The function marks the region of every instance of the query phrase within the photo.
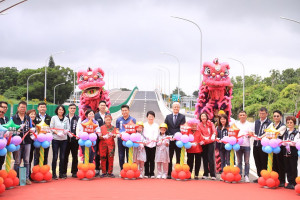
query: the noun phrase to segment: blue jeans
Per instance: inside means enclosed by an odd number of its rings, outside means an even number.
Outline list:
[[[127,162],[128,160],[128,153],[129,149],[127,147],[123,146],[122,141],[122,139],[120,138],[118,138],[118,146],[119,162],[120,167],[121,171],[123,169],[123,165],[125,161],[125,154],[126,152]]]
[[[94,152],[95,150],[96,152],[95,146],[93,147],[94,149],[94,151],[92,150],[91,146],[89,149],[89,163],[93,163],[95,154],[95,152]],[[81,146],[83,157],[85,156],[85,146]]]
[[[223,168],[227,165],[230,165],[230,151],[228,151],[224,148],[223,148],[219,150],[219,154],[221,159],[221,169],[223,172]]]
[[[59,160],[60,158],[59,165],[59,175],[61,175],[63,174],[64,166],[65,153],[68,141],[66,140],[53,140],[52,143],[53,158],[52,161],[52,170],[53,176],[56,176],[56,170],[58,155],[58,151],[59,153]]]
[[[240,174],[242,177],[242,172],[243,154],[244,156],[245,170],[244,175],[249,177],[250,163],[249,165],[250,151],[250,147],[245,146],[241,146],[239,151],[236,151],[237,158],[238,162],[238,166],[240,170]]]
[[[23,160],[24,166],[26,169],[26,177],[28,180],[29,176],[30,167],[29,162],[30,152],[31,144],[21,144],[20,147],[21,148],[17,151],[13,152],[13,157],[15,161],[14,165],[14,169],[19,175],[19,169],[21,162],[22,158]]]

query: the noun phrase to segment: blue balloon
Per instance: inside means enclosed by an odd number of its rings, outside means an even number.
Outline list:
[[[265,147],[267,146],[262,146],[262,151],[266,153],[265,151]]]
[[[234,144],[232,148],[236,151],[239,151],[240,149],[240,145],[238,144]]]
[[[127,147],[126,146],[126,141],[122,141],[123,146]]]
[[[129,141],[126,141],[126,145],[129,149],[130,148],[133,146],[133,142],[131,140],[127,140]]]
[[[85,140],[80,139],[79,138],[78,143],[80,146],[84,146],[85,144]]]
[[[133,147],[139,147],[139,144],[137,143],[133,143]]]
[[[228,143],[226,144],[225,145],[225,149],[228,151],[232,150],[232,145]]]
[[[182,148],[184,145],[182,141],[176,141],[176,145],[178,148]]]
[[[86,140],[85,143],[85,145],[84,146],[89,148],[90,147],[92,146],[92,142],[90,140]]]
[[[41,145],[45,150],[45,148],[49,148],[50,145],[49,141],[45,141],[41,143],[43,144]]]
[[[265,149],[265,153],[269,153],[267,154],[272,153],[273,149],[271,146],[266,146]]]
[[[300,150],[298,150],[298,155],[300,158]]]
[[[5,156],[7,154],[7,150],[8,149],[4,148],[0,150],[0,156]]]
[[[20,149],[20,145],[17,145],[16,147],[16,151],[18,151]]]
[[[281,148],[277,146],[276,148],[273,148],[273,153],[277,154],[280,153],[281,149]]]
[[[13,152],[16,151],[16,146],[14,144],[10,144],[6,147],[9,152]]]
[[[95,146],[96,145],[96,141],[93,141],[92,144],[92,146]]]
[[[184,143],[184,147],[187,149],[190,149],[192,146],[191,142],[186,142],[188,143]]]
[[[35,148],[40,148],[41,144],[41,142],[40,142],[36,140],[36,142],[35,140],[33,144]]]

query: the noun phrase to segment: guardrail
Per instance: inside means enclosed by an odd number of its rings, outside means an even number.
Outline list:
[[[110,113],[114,113],[118,112],[121,108],[122,105],[128,104],[128,103],[132,96],[138,88],[136,87],[134,87],[134,88],[127,99],[122,103],[116,106],[111,106],[109,109]]]

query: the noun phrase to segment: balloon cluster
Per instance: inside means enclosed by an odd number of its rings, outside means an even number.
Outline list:
[[[241,180],[240,169],[238,167],[234,166],[235,167],[225,166],[223,169],[223,171],[221,175],[221,177],[224,181],[231,182],[239,182]]]
[[[9,170],[9,172],[8,172],[5,170],[0,170],[0,177],[2,178],[3,182],[0,180],[0,193],[3,192],[4,192],[4,190],[9,188],[14,187],[19,185],[19,178],[17,176],[17,172],[14,170]],[[4,188],[3,186],[4,184]]]
[[[90,179],[94,177],[95,175],[95,165],[94,163],[90,163],[86,164],[81,163],[77,165],[79,166],[78,167],[77,178],[81,179],[85,178]]]
[[[130,163],[125,163],[123,164],[123,168],[120,173],[120,174],[122,178],[131,179],[135,179],[139,177],[140,175],[140,171],[138,169],[138,165],[136,163],[128,164]]]
[[[0,179],[0,194],[4,192],[6,188],[4,184],[4,180],[1,176]]]
[[[299,140],[296,144],[296,147],[298,151],[298,155],[300,158],[300,142]]]
[[[80,140],[79,138],[78,143],[80,146],[84,146],[90,148],[88,147],[94,146],[96,145],[97,135],[95,133],[91,133],[89,134],[86,132],[81,132],[79,135]]]
[[[224,138],[223,136],[222,142],[226,143],[225,145],[225,149],[228,151],[232,150],[232,149],[236,151],[238,151],[240,148],[240,146],[243,142],[243,138],[241,137],[242,138],[237,138],[234,136],[225,136]]]
[[[122,143],[123,145],[124,146],[129,148],[134,147],[139,147],[139,143],[136,142],[141,141],[141,135],[140,133],[136,133],[128,134],[127,132],[123,132],[121,136],[121,137],[123,141]]]
[[[33,144],[35,148],[39,148],[41,147],[45,148],[49,148],[50,144],[50,142],[51,142],[53,138],[52,133],[48,133],[44,134],[45,133],[41,133],[36,136],[38,137],[34,139],[34,143]]]
[[[31,179],[38,182],[45,181],[51,181],[52,179],[52,175],[50,171],[50,167],[49,165],[45,165],[41,166],[37,165],[32,168]]]
[[[191,134],[188,135],[180,133],[181,132],[177,132],[176,134],[175,132],[174,139],[178,141],[176,141],[176,146],[179,148],[185,147],[186,149],[190,149],[192,147],[192,143],[190,143],[194,141],[194,136]]]
[[[280,147],[282,140],[278,139],[269,139],[265,137],[264,138],[263,137],[261,141],[262,147],[262,151],[269,154],[273,152],[273,153],[277,154],[280,153],[281,149]]]
[[[296,181],[296,183],[295,190],[297,194],[300,194],[300,176],[298,176],[295,181]]]
[[[179,165],[181,164],[176,164],[174,168],[174,169],[171,174],[172,178],[177,179],[183,180],[190,179],[191,175],[190,168],[187,164]]]
[[[266,170],[263,170],[259,173],[261,174],[261,178],[260,176],[258,180],[259,185],[270,188],[275,188],[279,186],[280,182],[278,178],[279,176],[277,172],[273,171],[270,172]]]

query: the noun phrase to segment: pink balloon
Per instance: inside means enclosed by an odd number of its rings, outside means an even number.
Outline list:
[[[229,136],[224,136],[222,139],[223,142],[228,142],[229,140]]]
[[[122,138],[124,141],[128,141],[130,139],[130,135],[128,133],[124,132],[123,134],[122,132]]]
[[[174,139],[180,141],[178,140],[182,140],[181,139],[182,134],[180,132],[176,132],[174,136]]]
[[[1,138],[3,139],[0,139],[0,149],[3,149],[7,144],[7,140],[5,138]]]
[[[230,136],[228,140],[228,143],[232,145],[236,144],[237,141],[235,137],[231,136]]]
[[[134,142],[138,141],[137,140],[137,137],[135,133],[132,133],[130,136],[130,140]]]
[[[276,148],[278,146],[278,142],[277,139],[271,139],[269,143],[269,144],[272,148]]]
[[[300,150],[300,142],[299,140],[296,144],[297,151],[298,150]]]
[[[189,135],[189,142],[193,142],[194,140],[194,135],[190,134]]]
[[[141,134],[140,133],[136,133],[137,141],[141,141]]]
[[[243,144],[243,137],[239,138],[237,142],[239,145]]]
[[[22,140],[23,139],[19,136],[14,136],[13,138],[12,136],[11,143],[17,146],[21,144]]]
[[[189,141],[189,136],[187,135],[182,135],[180,140],[184,143],[190,142]]]
[[[82,132],[80,135],[80,139],[85,140],[89,139],[89,136],[87,132]]]
[[[89,140],[93,142],[97,140],[97,135],[95,133],[91,133],[90,135],[89,133]]]
[[[52,133],[46,133],[46,141],[51,142],[53,140],[53,136]]]
[[[39,142],[43,142],[46,141],[46,135],[42,133],[43,134],[39,134],[37,135],[37,139]]]
[[[268,146],[269,144],[269,139],[264,137],[263,139],[262,137],[261,144],[264,146]]]

